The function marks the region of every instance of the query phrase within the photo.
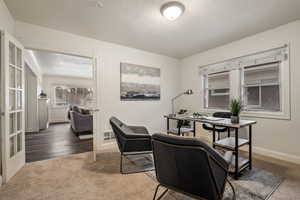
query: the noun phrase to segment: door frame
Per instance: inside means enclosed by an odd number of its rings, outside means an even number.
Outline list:
[[[4,142],[3,144],[4,133],[3,122],[4,124],[3,115],[2,106],[0,102],[0,146],[0,168],[0,187],[2,186],[3,182],[3,177],[4,169],[3,171],[4,157]],[[3,95],[4,91],[1,91],[3,83],[2,72],[2,68],[4,65],[4,48],[2,44],[4,43],[4,34],[3,36],[4,30],[0,29],[0,97],[1,102],[3,97],[1,97]]]
[[[93,72],[95,77],[93,77],[94,87],[94,92],[96,104],[96,112],[93,113],[93,121],[96,126],[94,126],[94,130],[93,137],[93,160],[96,161],[96,155],[99,148],[99,143],[102,144],[103,142],[101,139],[103,134],[101,134],[102,129],[100,125],[101,123],[100,114],[101,116],[102,111],[98,112],[98,109],[100,109],[100,96],[101,92],[99,91],[100,87],[100,75],[99,77],[100,70],[100,66],[99,62],[100,58],[98,56],[92,55],[88,56],[70,52],[68,51],[55,50],[51,50],[46,48],[33,48],[29,46],[24,46],[24,50],[31,50],[44,51],[52,53],[56,53],[65,55],[69,55],[74,56],[86,58],[93,60]],[[0,188],[3,182],[4,170],[3,171],[4,155],[4,145],[1,145],[1,159],[0,161],[2,165],[2,177],[0,172]],[[4,40],[2,33],[6,32],[5,31],[0,29],[1,38],[0,36],[1,41],[0,45],[1,45],[1,56],[3,59],[4,53],[4,51],[2,43]],[[3,136],[2,125],[1,127],[0,141],[2,144]],[[4,62],[2,58],[1,61],[1,66],[3,66]],[[0,84],[2,84],[2,78],[0,78]],[[0,72],[0,77],[2,76]],[[25,63],[25,58],[24,61]]]
[[[62,54],[65,55],[74,56],[91,59],[93,62],[93,82],[95,99],[96,103],[96,110],[92,111],[93,115],[94,132],[96,132],[99,134],[93,134],[93,160],[96,161],[96,154],[99,149],[99,143],[101,144],[103,143],[103,139],[101,139],[103,134],[101,134],[102,130],[100,125],[101,120],[100,116],[102,112],[100,109],[100,96],[101,92],[99,91],[100,87],[100,83],[101,81],[99,76],[100,70],[100,66],[99,62],[100,58],[98,56],[94,55],[83,55],[65,50],[56,50],[44,48],[37,48],[28,46],[24,46],[24,50],[29,50],[42,51],[52,53]]]

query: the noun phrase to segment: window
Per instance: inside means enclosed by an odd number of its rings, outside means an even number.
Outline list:
[[[243,98],[246,111],[247,110],[257,110],[277,112],[281,111],[280,93],[280,62],[269,64],[263,64],[258,66],[250,67],[245,67],[243,71],[244,82],[243,85]]]
[[[84,105],[89,105],[93,100],[93,90],[90,88],[81,88],[65,86],[55,86],[54,90],[55,92],[55,98],[54,105],[57,106],[77,105],[86,106]]]
[[[208,74],[205,78],[205,86],[206,84],[205,93],[205,97],[206,101],[205,102],[206,108],[213,108],[228,109],[229,102],[230,98],[230,87],[229,72],[222,72],[218,73]]]
[[[229,110],[230,98],[241,98],[244,105],[243,116],[252,117],[257,117],[283,119],[291,119],[290,90],[290,77],[289,54],[289,45],[284,45],[284,46],[265,51],[260,52],[212,64],[198,67],[202,79],[203,99],[204,100],[202,108],[204,112],[214,112],[217,110]]]
[[[55,105],[58,106],[63,106],[68,105],[67,100],[66,92],[65,91],[64,87],[58,86],[55,89]]]

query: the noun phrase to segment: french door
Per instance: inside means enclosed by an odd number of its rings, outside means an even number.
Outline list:
[[[25,164],[25,138],[24,129],[25,125],[24,112],[24,65],[23,54],[24,48],[18,41],[6,32],[1,32],[1,125],[2,123],[1,130],[2,154],[2,161],[3,167],[2,171],[4,183],[8,182],[11,177],[15,175],[18,170]]]

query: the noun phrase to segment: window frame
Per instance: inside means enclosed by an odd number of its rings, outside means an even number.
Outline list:
[[[290,62],[288,57],[286,60],[283,60],[278,63],[280,63],[279,68],[279,79],[278,83],[280,90],[279,88],[280,104],[280,111],[261,110],[249,109],[244,110],[241,114],[241,116],[248,117],[267,118],[276,119],[291,120],[290,105],[290,74]],[[242,90],[243,90],[243,79],[244,77],[242,73],[243,69],[242,67],[240,76],[241,78],[241,84],[240,82],[241,88],[241,96],[239,96],[243,99],[244,94]]]
[[[230,85],[230,99],[236,97],[244,99],[244,78],[243,71],[245,67],[252,65],[250,64],[242,64],[244,58],[248,57],[248,56],[244,56],[236,59],[239,60],[235,63],[230,60],[225,61],[214,64],[215,66],[208,65],[200,67],[200,72],[202,88],[201,87],[203,96],[202,111],[210,114],[219,111],[229,111],[229,109],[213,108],[207,107],[206,91],[207,79],[208,74],[211,74],[221,72],[228,71],[230,75],[229,77]],[[254,118],[263,118],[274,119],[291,120],[291,105],[290,76],[290,52],[289,45],[285,45],[279,48],[274,48],[275,50],[285,48],[284,50],[285,52],[282,59],[276,60],[280,63],[279,68],[279,81],[280,111],[275,111],[256,109],[244,109],[241,113],[241,117]],[[239,63],[238,67],[226,66],[229,61],[234,64]],[[259,62],[260,65],[264,65],[273,62],[267,59],[263,62]],[[268,50],[261,53],[264,53],[273,50]],[[260,53],[256,53],[255,55]]]
[[[53,88],[53,101],[52,106],[56,108],[63,108],[68,106],[67,100],[65,98],[66,105],[57,105],[57,101],[56,90],[58,87],[62,87],[60,88],[65,89],[63,88],[68,86],[62,85],[54,85]]]
[[[253,87],[258,87],[259,89],[259,104],[257,105],[245,105],[244,110],[246,112],[252,111],[259,112],[272,112],[270,113],[282,112],[282,85],[281,87],[282,81],[282,69],[281,62],[283,61],[278,61],[276,62],[266,63],[254,66],[243,66],[240,71],[240,76],[241,84],[240,82],[241,88],[241,93],[240,97],[244,103],[246,102],[245,97],[246,99],[246,88]],[[278,71],[279,69],[278,79],[279,79],[277,83],[256,84],[256,85],[245,86],[245,71],[249,71],[244,69],[248,67],[251,71],[251,68],[258,68],[265,69],[273,67],[278,64]],[[279,88],[279,111],[268,110],[264,109],[260,109],[260,108],[262,104],[262,87],[264,86],[278,86]]]
[[[53,98],[52,107],[55,108],[65,108],[69,106],[69,104],[67,100],[66,101],[66,105],[57,105],[56,92],[56,88],[58,87],[71,89],[72,88],[79,88],[92,89],[93,93],[94,96],[94,91],[93,87],[85,87],[73,85],[56,84],[55,84],[53,86],[52,84],[53,91],[52,89],[53,93]],[[84,105],[80,105],[78,106],[82,106]]]

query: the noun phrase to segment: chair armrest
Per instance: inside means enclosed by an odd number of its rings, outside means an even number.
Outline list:
[[[215,162],[219,165],[226,171],[228,171],[229,166],[231,162],[232,156],[232,152],[228,151],[228,153],[226,152],[224,156],[219,153],[219,152],[214,149],[210,148],[212,149],[207,149],[209,154],[210,154],[210,156],[214,162]]]
[[[79,124],[80,123],[87,121],[93,120],[93,119],[92,115],[86,115],[79,113],[77,113],[76,116],[76,120]]]
[[[127,134],[126,137],[127,140],[151,140],[151,136],[148,134],[134,133],[132,134]]]
[[[140,134],[149,135],[149,133],[146,127],[142,126],[127,126],[136,134]]]

